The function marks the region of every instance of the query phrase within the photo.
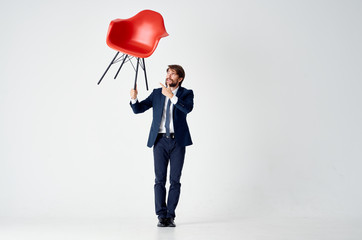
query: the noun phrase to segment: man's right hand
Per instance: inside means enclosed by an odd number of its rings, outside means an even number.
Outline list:
[[[138,94],[137,89],[131,89],[130,93],[131,99],[136,99]]]

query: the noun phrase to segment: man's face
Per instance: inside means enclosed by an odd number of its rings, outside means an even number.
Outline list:
[[[166,86],[167,86],[171,87],[176,88],[182,80],[182,78],[181,78],[177,75],[176,71],[172,69],[168,69],[165,82]]]

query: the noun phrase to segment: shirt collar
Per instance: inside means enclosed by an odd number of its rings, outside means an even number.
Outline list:
[[[171,92],[175,95],[176,95],[179,88],[179,86],[174,90]]]

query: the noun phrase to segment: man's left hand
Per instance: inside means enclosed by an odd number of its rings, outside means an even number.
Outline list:
[[[172,91],[168,85],[167,87],[165,86],[161,83],[160,84],[162,87],[162,94],[167,97],[171,99],[174,95],[173,95]]]

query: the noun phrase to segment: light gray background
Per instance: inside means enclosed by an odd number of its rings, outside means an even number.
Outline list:
[[[164,81],[167,64],[180,63],[186,70],[185,87],[195,90],[195,108],[187,117],[195,145],[188,147],[182,180],[182,194],[177,213],[179,219],[212,219],[275,215],[288,216],[360,217],[362,213],[362,194],[360,190],[362,159],[361,67],[362,59],[362,1],[281,1],[169,1],[20,1],[1,1],[0,14],[1,29],[0,84],[0,216],[3,221],[10,219],[97,218],[154,219],[152,150],[145,147],[152,116],[150,111],[142,115],[134,115],[129,106],[129,92],[133,85],[134,71],[128,63],[116,79],[112,80],[118,66],[113,66],[99,87],[97,82],[116,52],[104,43],[109,22],[116,18],[129,18],[144,9],[151,9],[162,13],[169,36],[161,40],[154,54],[146,60],[150,88],[156,88]],[[150,92],[146,91],[142,73],[139,77],[139,98],[144,99]]]

